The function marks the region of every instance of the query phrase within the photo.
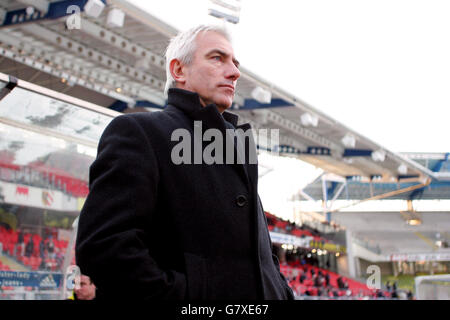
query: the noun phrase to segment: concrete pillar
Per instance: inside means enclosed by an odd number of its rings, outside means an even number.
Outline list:
[[[393,274],[396,278],[398,275],[398,265],[396,264],[399,264],[395,261],[392,262],[393,272]]]
[[[358,257],[354,257],[355,266],[355,270],[356,278],[363,278],[364,276],[362,274],[361,270],[360,259]]]
[[[351,231],[347,229],[346,232],[346,246],[347,252],[348,266],[348,270],[350,277],[354,278],[358,277],[356,275],[356,271],[355,260],[353,252],[353,242],[352,235]]]

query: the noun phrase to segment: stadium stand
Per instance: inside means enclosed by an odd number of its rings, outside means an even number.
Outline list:
[[[25,232],[23,236],[24,242],[19,244],[19,235],[20,231],[18,231],[0,226],[0,242],[2,243],[3,251],[2,253],[23,265],[26,269],[36,271],[61,271],[62,263],[68,244],[67,240],[61,240],[53,237],[53,235],[44,239],[40,235],[27,232]],[[0,266],[0,270],[10,270],[9,266],[2,263]],[[33,244],[31,252],[26,252],[26,249],[29,245],[31,241]],[[41,240],[44,248],[41,253],[40,247]],[[54,246],[54,251],[50,248]]]
[[[316,267],[309,265],[295,266],[292,264],[280,265],[281,271],[286,278],[297,296],[302,296],[324,298],[355,299],[366,299],[379,297],[378,295],[378,291],[370,289],[364,284],[325,269]],[[383,291],[383,297],[389,297],[389,291]],[[325,280],[327,277],[329,281]]]
[[[48,166],[41,162],[33,162],[26,166],[16,165],[10,162],[1,161],[5,159],[0,159],[0,176],[3,181],[38,187],[46,188],[54,190],[58,190],[74,197],[86,197],[89,191],[87,181],[79,179],[60,169]]]

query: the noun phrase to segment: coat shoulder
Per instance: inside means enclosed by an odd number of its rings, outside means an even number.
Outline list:
[[[175,108],[169,105],[165,107],[162,111],[146,112],[141,112],[124,114],[119,116],[114,119],[115,122],[127,123],[131,121],[136,123],[146,130],[160,130],[164,131],[178,127],[183,125],[187,119],[186,115],[182,111]]]

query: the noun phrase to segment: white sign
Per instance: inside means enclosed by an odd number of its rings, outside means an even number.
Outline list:
[[[450,252],[448,253],[429,253],[407,254],[391,254],[389,260],[392,261],[450,261]]]
[[[71,196],[60,191],[46,189],[0,181],[0,189],[2,193],[0,196],[3,202],[13,204],[61,211],[77,211],[78,207],[77,198]]]
[[[310,247],[310,241],[314,238],[309,236],[307,237],[301,238],[296,236],[285,234],[273,232],[270,232],[270,236],[273,243],[284,244],[291,244],[294,246],[308,248]]]

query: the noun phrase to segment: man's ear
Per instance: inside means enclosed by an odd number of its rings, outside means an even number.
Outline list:
[[[178,59],[174,59],[170,61],[170,71],[172,76],[177,83],[183,84],[185,83],[185,79],[184,66]]]

